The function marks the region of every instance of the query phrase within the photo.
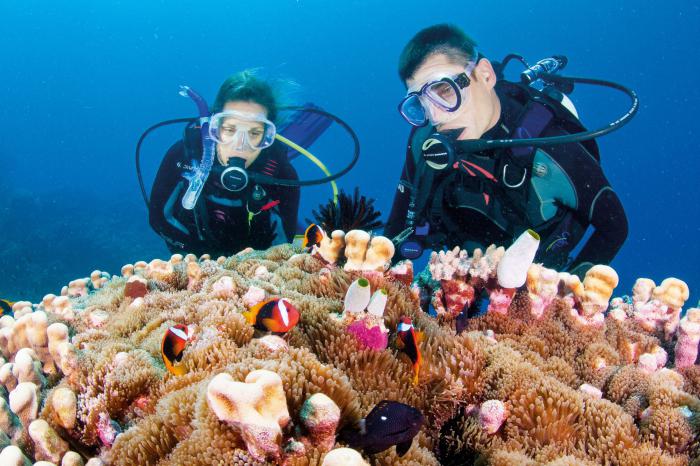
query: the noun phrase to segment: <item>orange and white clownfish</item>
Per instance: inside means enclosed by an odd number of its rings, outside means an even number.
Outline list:
[[[167,329],[163,337],[161,347],[161,355],[167,370],[172,374],[178,376],[186,373],[186,369],[184,365],[176,364],[181,361],[187,344],[192,336],[189,328],[182,324],[178,324]]]
[[[414,375],[413,384],[417,386],[419,370],[422,363],[422,358],[419,346],[420,343],[423,339],[423,333],[415,330],[411,319],[406,316],[402,316],[397,327],[397,345],[410,359],[413,365]]]
[[[302,248],[306,248],[310,249],[314,246],[319,246],[325,234],[325,233],[321,227],[313,223],[306,229],[302,242]]]
[[[299,321],[299,312],[286,298],[272,298],[257,304],[248,310],[242,313],[250,325],[253,325],[255,329],[275,333],[285,333],[292,329]]]

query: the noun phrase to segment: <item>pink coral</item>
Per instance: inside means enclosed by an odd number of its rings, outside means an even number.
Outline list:
[[[483,430],[489,434],[494,434],[498,431],[505,420],[507,415],[505,406],[503,402],[499,400],[489,400],[481,404],[479,411],[479,423]]]
[[[596,399],[600,399],[602,398],[602,394],[601,390],[594,386],[586,383],[584,383],[579,387],[579,391],[591,397]]]
[[[537,318],[541,317],[546,309],[558,295],[560,280],[559,274],[554,270],[546,268],[539,264],[532,264],[528,270],[526,281],[531,303],[531,314]]]
[[[316,393],[306,400],[301,410],[300,415],[303,423],[310,435],[314,445],[324,450],[328,450],[332,449],[335,443],[335,436],[337,427],[340,420],[340,409],[332,399],[322,393]]]
[[[439,315],[446,315],[450,317],[455,317],[461,313],[465,306],[469,306],[474,301],[475,293],[474,287],[462,280],[456,279],[452,280],[441,280],[441,288],[436,291],[432,299],[433,306]]]
[[[647,374],[651,374],[655,372],[657,368],[657,362],[656,358],[653,354],[649,353],[645,353],[639,356],[638,362],[638,366],[641,371]]]
[[[254,286],[250,286],[250,287],[243,296],[243,301],[246,306],[251,307],[261,302],[265,299],[265,291],[258,287]]]
[[[480,281],[483,283],[496,276],[498,263],[499,263],[505,252],[505,248],[491,245],[483,252],[477,248],[474,252],[470,264],[469,273],[472,283],[475,281]]]
[[[395,280],[405,284],[406,286],[410,286],[413,280],[414,274],[413,263],[409,260],[405,260],[398,263],[389,270],[389,276]]]
[[[602,312],[598,312],[592,313],[588,316],[579,313],[579,311],[574,307],[572,307],[570,312],[575,321],[577,322],[582,326],[597,326],[602,327],[604,323],[604,315]]]
[[[500,314],[507,314],[510,305],[513,299],[515,289],[500,289],[500,288],[491,292],[489,297],[489,301],[488,312],[492,312]]]
[[[289,349],[289,346],[285,340],[278,336],[274,335],[266,335],[256,340],[256,341],[269,351],[273,353],[279,351],[285,351]]]
[[[100,413],[98,422],[97,423],[98,434],[101,442],[107,447],[111,447],[117,436],[121,433],[121,429],[118,423],[110,419],[109,415],[106,413]]]
[[[619,321],[624,321],[631,315],[633,315],[633,305],[624,299],[620,297],[616,297],[611,300],[609,309],[608,314],[612,319]]]
[[[657,287],[652,280],[641,278],[635,284],[633,289],[634,295],[634,318],[647,332],[657,332],[663,329],[665,341],[669,341],[676,332],[680,322],[681,309],[688,297],[689,289],[683,281],[673,278],[667,278]]]
[[[212,288],[212,295],[218,297],[224,298],[232,296],[236,290],[236,286],[231,276],[221,276],[217,281],[213,283]]]
[[[642,326],[646,331],[653,332],[662,328],[669,317],[670,311],[667,306],[662,303],[658,300],[653,299],[646,302],[636,302],[634,309],[634,320]]]
[[[388,344],[388,334],[378,325],[368,326],[367,319],[361,319],[353,322],[347,326],[347,331],[354,336],[363,347],[377,351],[380,351],[386,348]]]
[[[466,250],[461,250],[456,246],[452,251],[446,251],[432,252],[428,266],[430,273],[434,280],[442,281],[443,280],[451,280],[458,277],[466,277],[471,265],[471,261]]]
[[[680,327],[679,334],[675,349],[675,368],[684,368],[694,365],[698,355],[698,346],[700,342],[700,308],[693,308],[688,310],[686,315],[680,322]]]

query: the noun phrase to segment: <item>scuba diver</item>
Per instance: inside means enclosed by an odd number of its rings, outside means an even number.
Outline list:
[[[279,107],[271,86],[247,70],[230,77],[221,85],[211,111],[200,96],[187,86],[182,86],[180,94],[191,98],[198,107],[199,118],[185,118],[165,121],[151,127],[140,138],[136,152],[137,172],[143,195],[149,210],[149,224],[161,236],[172,253],[191,253],[229,256],[245,248],[264,249],[277,244],[291,242],[297,229],[300,186],[330,182],[337,197],[337,189],[334,180],[350,170],[359,157],[359,144],[353,131],[340,119],[315,107]],[[141,144],[150,131],[165,124],[188,122],[183,138],[170,148],[161,163],[154,181],[150,199],[146,195],[139,164]],[[352,136],[355,146],[355,155],[351,163],[341,172],[331,175],[322,163],[306,150],[335,120]],[[300,181],[290,160],[301,152],[323,169],[327,176],[319,180]],[[296,110],[295,119],[279,131],[275,124],[280,110]]]
[[[408,91],[398,108],[404,119],[414,127],[409,138],[405,163],[385,232],[386,236],[395,238],[400,256],[412,259],[419,257],[424,249],[459,246],[470,251],[493,244],[507,246],[526,229],[534,229],[542,238],[535,262],[582,276],[593,264],[607,264],[612,260],[626,239],[628,226],[623,206],[604,175],[594,138],[625,125],[637,111],[638,101],[634,92],[615,83],[587,78],[567,78],[553,74],[567,64],[564,56],[549,57],[530,67],[519,55],[510,55],[501,63],[493,63],[477,52],[475,42],[456,26],[441,24],[426,28],[415,35],[404,48],[399,61],[399,74]],[[632,108],[622,118],[599,130],[587,131],[578,120],[575,109],[566,94],[572,91],[574,82],[610,87],[627,93],[633,100]],[[514,57],[529,67],[521,75],[522,84],[503,80],[503,67]],[[589,225],[595,230],[575,258],[568,257],[582,239]]]

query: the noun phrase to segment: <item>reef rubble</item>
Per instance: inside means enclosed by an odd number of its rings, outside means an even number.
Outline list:
[[[58,296],[49,293],[40,303],[18,302],[0,321],[0,464],[5,465],[282,465],[575,465],[700,465],[700,366],[697,359],[700,336],[700,308],[683,309],[689,288],[679,279],[638,279],[630,296],[613,296],[618,274],[608,266],[594,266],[583,279],[531,263],[533,254],[493,247],[469,252],[457,249],[432,254],[428,268],[414,278],[410,261],[389,266],[394,252],[391,241],[359,231],[335,231],[308,252],[290,244],[218,258],[173,255],[170,259],[128,264],[116,275],[100,271],[69,283]],[[381,400],[394,400],[420,410],[425,420],[404,456],[393,446],[374,454],[351,448],[336,436],[341,430],[358,424]],[[282,319],[288,325],[278,332],[275,327],[264,319]],[[299,312],[296,326],[287,321],[291,312]]]

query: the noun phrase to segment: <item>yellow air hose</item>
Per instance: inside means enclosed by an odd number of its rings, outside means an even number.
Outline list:
[[[279,134],[274,135],[276,139],[282,142],[305,156],[318,166],[322,170],[326,176],[331,176],[330,172],[324,164],[315,156],[306,149],[302,147],[290,140]],[[335,205],[337,205],[338,199],[338,190],[337,185],[334,180],[330,182],[332,187],[333,193],[333,201]]]

